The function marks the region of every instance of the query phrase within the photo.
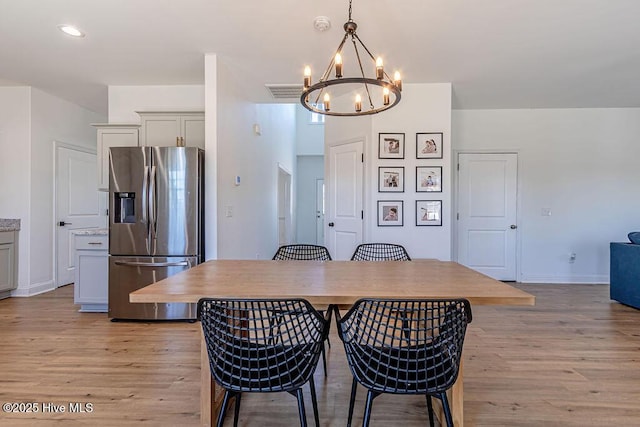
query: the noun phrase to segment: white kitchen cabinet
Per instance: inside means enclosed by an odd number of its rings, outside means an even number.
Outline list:
[[[196,147],[204,149],[205,143],[205,116],[203,112],[151,112],[137,111],[141,118],[140,137],[140,146],[183,146]]]
[[[11,295],[11,290],[17,288],[17,274],[18,264],[17,255],[18,235],[18,231],[0,231],[0,298],[5,298]]]
[[[109,183],[109,149],[112,147],[121,147],[138,146],[139,130],[140,126],[136,124],[93,124],[97,129],[97,153],[98,185],[99,190],[108,191]]]
[[[108,312],[108,235],[90,234],[75,234],[75,272],[74,295],[74,303],[81,305],[80,312]]]

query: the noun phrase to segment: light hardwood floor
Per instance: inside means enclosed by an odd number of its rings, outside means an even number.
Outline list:
[[[0,402],[38,402],[40,412],[20,414],[0,412],[0,425],[13,427],[61,425],[68,426],[197,426],[199,421],[199,324],[171,322],[109,322],[105,314],[79,313],[73,303],[72,285],[37,297],[0,300]],[[465,342],[465,421],[468,426],[567,426],[640,425],[640,311],[609,301],[607,285],[516,285],[537,297],[536,306],[521,308],[473,306],[474,317]],[[328,353],[329,375],[325,381],[321,368],[315,373],[322,426],[345,426],[351,380],[339,338],[333,332],[331,349]],[[244,396],[240,420],[242,426],[294,426],[298,424],[295,399],[286,393]],[[424,398],[382,395],[374,401],[372,426],[400,425],[404,427],[428,425]],[[93,403],[93,411],[89,413],[69,413],[69,402]],[[360,388],[353,425],[361,423],[365,392]],[[43,403],[65,406],[66,413],[43,413]],[[307,401],[307,415],[311,423],[311,404]],[[233,425],[230,415],[225,425]]]

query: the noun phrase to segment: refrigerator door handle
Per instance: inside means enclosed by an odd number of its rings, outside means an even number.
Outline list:
[[[149,205],[150,229],[150,235],[151,245],[152,251],[149,253],[154,256],[156,252],[156,243],[157,221],[157,217],[156,188],[156,166],[151,166],[149,184]]]
[[[141,200],[142,206],[142,222],[146,225],[147,229],[147,235],[145,241],[147,252],[147,254],[150,254],[150,245],[151,241],[150,236],[150,224],[148,212],[149,206],[149,181],[149,166],[144,166],[143,182],[142,187],[142,196]]]
[[[191,263],[189,261],[173,262],[156,262],[158,263],[150,262],[145,262],[121,261],[116,261],[115,264],[124,266],[147,267],[165,267],[182,266],[186,266],[191,267]]]

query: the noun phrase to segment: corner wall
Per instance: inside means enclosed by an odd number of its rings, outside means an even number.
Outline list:
[[[207,198],[216,197],[217,222],[211,222],[207,211],[207,228],[217,223],[217,259],[270,259],[277,248],[277,187],[278,165],[292,172],[295,181],[295,110],[293,104],[254,104],[244,98],[242,89],[236,81],[233,73],[219,56],[206,55],[206,76],[207,133],[206,148],[208,152],[214,144],[216,149],[215,170],[206,173],[215,173],[215,179],[209,178],[207,182]],[[216,105],[215,122],[209,122],[209,105]],[[260,124],[261,136],[253,132],[253,124]],[[240,176],[241,185],[235,185],[235,176]],[[215,160],[206,155],[209,162]],[[210,185],[215,185],[215,190],[210,189]],[[206,242],[211,243],[212,235]],[[212,258],[208,250],[207,258]],[[210,135],[211,129],[216,135]]]

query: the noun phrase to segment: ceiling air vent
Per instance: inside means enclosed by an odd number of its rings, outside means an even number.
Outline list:
[[[302,85],[284,84],[269,84],[265,85],[271,94],[274,99],[299,99],[302,93],[303,89]]]

